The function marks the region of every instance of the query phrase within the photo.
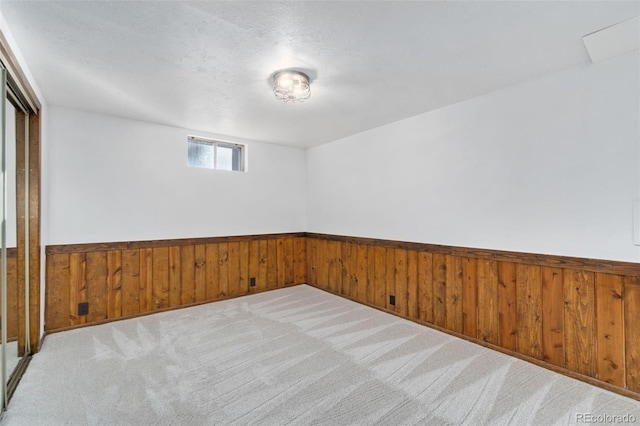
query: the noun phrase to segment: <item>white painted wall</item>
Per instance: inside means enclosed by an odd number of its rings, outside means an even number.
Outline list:
[[[609,60],[569,69],[500,91],[339,140],[307,151],[308,200],[307,217],[308,231],[462,246],[640,262],[640,248],[632,244],[632,200],[640,194],[639,67],[638,51]]]
[[[244,173],[213,170],[187,167],[187,134],[216,138],[211,134],[58,107],[50,107],[48,120],[49,202],[49,227],[48,244],[59,244],[220,236],[303,231],[305,227],[305,152],[301,149],[247,141],[248,171]]]

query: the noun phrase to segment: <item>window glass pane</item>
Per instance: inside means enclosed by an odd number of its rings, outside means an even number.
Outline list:
[[[197,138],[192,136],[188,138],[188,165],[191,167],[198,167],[232,171],[244,171],[244,145]]]
[[[233,160],[232,158],[233,166],[233,170],[240,171],[244,171],[242,147],[241,146],[237,146],[233,148]]]
[[[234,170],[232,166],[233,153],[233,149],[227,146],[217,145],[217,161],[216,168],[220,170]]]
[[[244,171],[243,162],[243,147],[242,145],[219,142],[217,144],[217,169],[225,170]]]
[[[214,168],[214,144],[193,140],[189,140],[188,147],[188,165],[192,167]]]

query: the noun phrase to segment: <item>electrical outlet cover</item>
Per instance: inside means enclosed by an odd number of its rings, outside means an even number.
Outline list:
[[[88,315],[89,311],[89,303],[87,302],[83,302],[78,304],[78,316],[81,316]]]

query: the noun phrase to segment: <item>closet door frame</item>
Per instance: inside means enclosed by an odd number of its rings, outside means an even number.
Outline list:
[[[18,341],[18,350],[20,355],[29,349],[32,354],[39,350],[40,326],[40,180],[40,171],[39,116],[33,113],[16,109],[16,128],[26,129],[26,132],[16,132],[16,164],[17,176],[16,183],[17,205],[17,282],[22,283],[27,282],[28,294],[28,300],[24,285],[18,287],[18,313],[20,318],[26,318],[25,322],[19,320],[18,329],[19,336],[26,336]],[[24,314],[28,309],[28,317]]]
[[[20,269],[26,267],[25,259],[28,248],[28,243],[25,213],[29,210],[25,192],[27,179],[25,166],[28,156],[26,141],[28,137],[27,109],[7,84],[7,70],[1,65],[2,78],[0,82],[0,97],[3,101],[0,105],[0,113],[2,117],[2,147],[1,154],[3,175],[2,188],[2,201],[3,209],[1,254],[2,274],[2,302],[0,311],[2,319],[1,358],[2,409],[6,409],[9,400],[30,359],[30,340],[27,332],[29,320],[28,309],[28,289],[26,279],[27,272],[18,269],[17,263],[21,263]],[[8,353],[8,322],[14,315],[17,321],[16,342],[15,354],[10,355],[21,357],[16,366],[9,371],[7,361]],[[15,279],[9,282],[8,277],[10,266],[7,254],[9,250],[7,235],[16,232],[15,249]],[[13,110],[14,122],[6,121],[10,104]],[[15,179],[15,193],[13,196],[7,184]],[[11,139],[7,138],[7,130],[11,125],[15,130]],[[10,217],[15,217],[16,229],[10,230],[9,223],[13,223]],[[15,151],[15,158],[7,158],[10,147]],[[16,298],[10,302],[13,308],[9,308],[9,294]],[[9,292],[9,286],[17,286],[13,291]],[[7,175],[9,170],[13,170],[14,176]],[[14,206],[9,211],[8,206]],[[10,200],[10,196],[16,199]]]
[[[42,251],[40,238],[41,232],[41,131],[42,117],[41,110],[42,106],[33,88],[29,82],[15,55],[11,49],[4,34],[0,29],[0,61],[7,70],[7,81],[9,87],[28,111],[28,135],[25,139],[27,146],[23,152],[28,152],[28,159],[25,163],[28,173],[22,174],[26,178],[21,184],[18,180],[17,185],[25,185],[27,192],[22,191],[28,199],[29,212],[22,212],[28,223],[28,233],[29,249],[28,258],[23,258],[23,267],[18,264],[19,272],[28,273],[27,279],[29,291],[29,327],[28,334],[32,353],[36,353],[40,346],[40,319],[41,305],[40,301],[41,285],[41,261]],[[17,193],[21,190],[18,186]]]
[[[17,282],[27,284],[18,286],[19,343],[18,353],[25,356],[11,376],[6,386],[7,392],[5,402],[9,399],[28,363],[31,354],[38,352],[41,344],[40,336],[41,324],[41,263],[42,250],[40,241],[41,225],[41,104],[2,31],[0,29],[0,63],[6,70],[7,81],[6,88],[14,103],[21,105],[24,110],[16,110],[16,126],[23,125],[24,132],[16,130],[16,165],[17,177],[16,184],[18,224],[17,231]]]

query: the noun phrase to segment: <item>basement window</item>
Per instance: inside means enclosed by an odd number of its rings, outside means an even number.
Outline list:
[[[245,146],[241,144],[219,141],[190,136],[188,138],[188,166],[220,170],[237,171],[244,171],[245,155]]]

